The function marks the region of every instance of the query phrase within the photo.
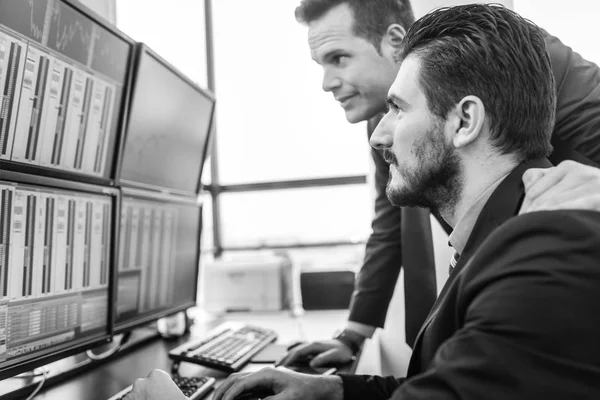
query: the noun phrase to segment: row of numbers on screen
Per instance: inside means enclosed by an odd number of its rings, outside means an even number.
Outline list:
[[[0,158],[30,164],[99,176],[104,175],[113,115],[116,111],[116,95],[119,84],[108,78],[26,40],[8,32],[0,30]]]

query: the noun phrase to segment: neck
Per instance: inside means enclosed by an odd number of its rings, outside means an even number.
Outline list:
[[[519,164],[513,157],[505,155],[501,155],[479,159],[463,160],[463,185],[457,202],[452,206],[445,209],[440,209],[440,214],[449,225],[454,228],[458,222],[467,212],[476,199],[492,185],[500,179],[508,174]]]

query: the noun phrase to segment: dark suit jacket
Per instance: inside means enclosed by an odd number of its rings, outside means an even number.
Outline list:
[[[555,37],[548,35],[546,41],[556,82],[557,98],[556,122],[552,140],[555,149],[549,160],[555,165],[566,159],[574,159],[582,163],[586,158],[600,165],[600,70],[597,65],[586,60],[563,44]],[[350,308],[350,320],[378,327],[383,327],[389,303],[392,296],[402,262],[403,254],[402,243],[402,211],[392,206],[387,199],[385,191],[389,173],[389,167],[379,151],[372,149],[371,153],[376,166],[375,181],[376,189],[375,214],[372,224],[372,233],[367,242],[364,263],[356,279],[355,289]],[[406,247],[405,252],[413,251],[417,255],[429,251],[421,246]],[[435,299],[435,293],[423,294],[426,299],[430,299],[429,308]],[[419,288],[423,291],[436,291],[434,286]],[[369,134],[379,121],[375,120],[370,123]],[[433,273],[433,265],[424,265]],[[422,315],[423,320],[427,313]]]
[[[600,399],[600,267],[600,213],[589,211],[553,211],[532,213],[516,217],[524,195],[521,177],[527,168],[551,166],[546,159],[520,164],[495,190],[480,214],[457,265],[428,316],[416,340],[406,379],[359,376],[344,376],[344,400],[393,398],[397,399],[530,400]]]

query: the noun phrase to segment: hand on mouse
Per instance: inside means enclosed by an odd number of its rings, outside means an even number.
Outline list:
[[[303,344],[295,347],[284,356],[276,365],[286,366],[301,362],[301,360],[310,360],[309,365],[314,368],[336,365],[342,365],[350,362],[354,359],[354,355],[351,349],[338,340],[333,339]]]
[[[270,368],[266,368],[253,373],[234,373],[219,385],[213,396],[213,400],[235,400],[240,394],[255,390],[270,391],[274,394],[268,397],[269,400],[293,400],[297,399],[320,400],[343,400],[343,390],[341,378],[337,376],[314,376]]]

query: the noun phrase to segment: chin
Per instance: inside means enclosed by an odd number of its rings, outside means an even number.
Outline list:
[[[365,119],[363,119],[359,116],[355,115],[355,113],[351,112],[346,112],[346,118],[349,123],[354,124],[362,121]]]
[[[373,115],[366,110],[354,109],[347,109],[349,110],[345,110],[345,115],[348,122],[352,124],[358,123],[364,121],[369,120]]]

